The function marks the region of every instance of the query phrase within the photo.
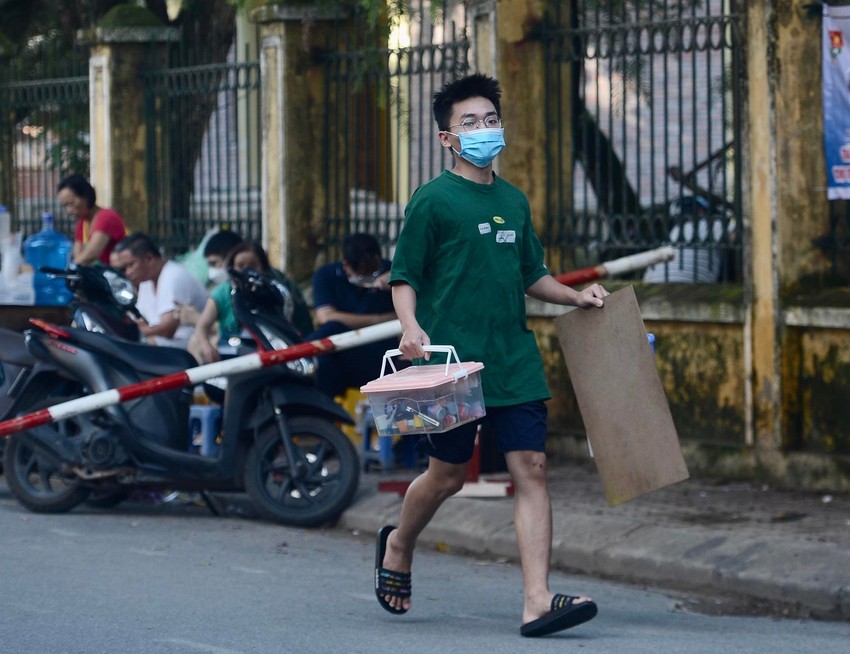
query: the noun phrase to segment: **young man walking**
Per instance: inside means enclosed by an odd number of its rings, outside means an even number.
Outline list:
[[[526,326],[525,295],[556,304],[600,308],[608,291],[596,284],[580,292],[556,282],[543,264],[543,249],[533,230],[528,200],[522,192],[493,173],[492,162],[504,146],[498,81],[477,73],[450,83],[434,96],[433,109],[441,144],[454,152],[454,167],[418,189],[407,207],[404,227],[394,256],[390,278],[394,305],[404,331],[399,347],[406,359],[430,358],[422,347],[430,344],[453,345],[462,360],[483,361],[482,384],[488,420],[506,460],[515,486],[515,524],[523,574],[524,598],[521,634],[533,638],[579,625],[595,616],[598,608],[590,598],[552,593],[548,585],[552,532],[551,508],[546,479],[546,400],[550,397],[534,335]],[[376,598],[386,610],[399,615],[411,609],[411,571],[416,540],[443,502],[463,487],[467,464],[473,453],[476,423],[469,423],[443,434],[431,434],[419,444],[430,457],[428,469],[411,484],[404,498],[398,526],[386,526],[378,532],[375,578]]]

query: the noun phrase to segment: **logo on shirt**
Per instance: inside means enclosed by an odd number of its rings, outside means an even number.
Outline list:
[[[500,216],[494,216],[492,221],[500,225],[505,223],[505,220]]]
[[[496,243],[516,243],[516,232],[513,230],[500,230],[496,232]]]
[[[487,234],[491,232],[491,227],[489,223],[482,223],[478,225],[479,232],[483,235]]]

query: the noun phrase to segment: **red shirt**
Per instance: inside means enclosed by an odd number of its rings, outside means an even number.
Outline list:
[[[113,210],[101,208],[94,216],[90,225],[80,218],[75,225],[75,241],[84,246],[88,241],[92,233],[100,231],[105,233],[109,238],[107,245],[100,254],[99,259],[105,264],[109,264],[109,256],[115,245],[128,234],[123,220],[119,214]]]

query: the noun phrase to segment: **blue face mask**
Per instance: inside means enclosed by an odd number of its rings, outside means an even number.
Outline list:
[[[453,150],[459,155],[477,167],[484,168],[496,157],[505,146],[504,135],[504,128],[485,128],[466,132],[457,133],[447,132],[459,138],[461,148],[460,152]]]

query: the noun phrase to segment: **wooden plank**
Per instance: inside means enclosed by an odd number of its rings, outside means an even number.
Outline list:
[[[665,394],[657,370],[633,288],[629,286],[608,296],[602,309],[571,310],[555,320],[558,336],[608,503],[614,506],[649,492],[685,479],[689,476]]]

